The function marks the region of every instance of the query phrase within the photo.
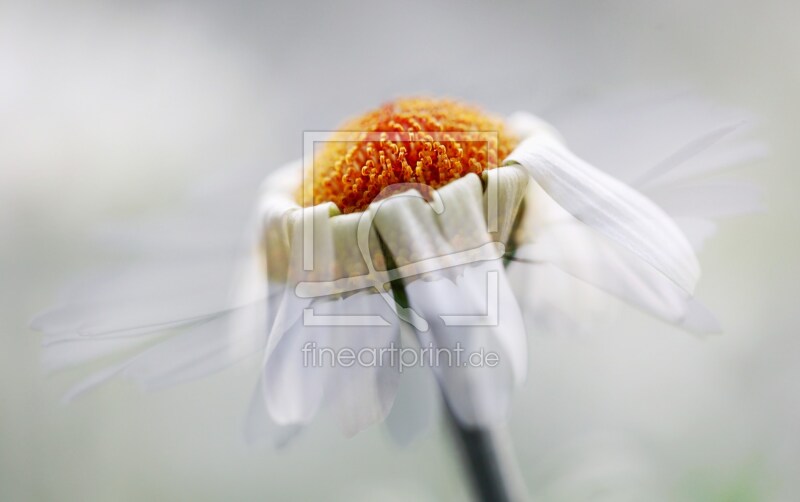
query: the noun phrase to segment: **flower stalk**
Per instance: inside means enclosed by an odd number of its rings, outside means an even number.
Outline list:
[[[448,424],[461,455],[463,465],[472,486],[476,500],[483,502],[521,502],[527,500],[525,484],[515,458],[510,438],[504,428],[496,427],[491,429],[483,428],[471,428],[464,425],[459,421],[445,400],[445,406]]]

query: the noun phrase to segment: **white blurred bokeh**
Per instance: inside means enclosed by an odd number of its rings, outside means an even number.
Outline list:
[[[265,172],[300,155],[303,131],[332,129],[343,119],[395,96],[420,92],[464,98],[501,114],[521,109],[544,115],[630,89],[689,85],[714,100],[746,109],[761,118],[757,134],[771,146],[769,159],[745,166],[743,176],[765,187],[768,212],[729,220],[699,256],[705,271],[698,296],[719,315],[727,334],[703,341],[628,310],[618,328],[603,327],[590,337],[533,336],[530,345],[530,377],[517,398],[511,430],[526,479],[536,500],[790,501],[800,499],[800,346],[797,298],[800,293],[800,202],[793,192],[800,182],[796,121],[800,114],[800,8],[789,0],[760,2],[490,2],[468,5],[410,1],[381,5],[352,2],[0,2],[0,500],[284,500],[458,499],[465,494],[442,427],[433,427],[408,447],[398,448],[379,427],[345,441],[323,418],[286,451],[245,448],[239,429],[254,382],[254,363],[168,391],[147,395],[117,382],[66,407],[59,404],[69,376],[44,377],[40,363],[39,336],[27,328],[28,319],[52,301],[61,285],[90,264],[113,259],[99,253],[93,230],[124,218],[167,213],[198,178],[243,165],[262,165]]]

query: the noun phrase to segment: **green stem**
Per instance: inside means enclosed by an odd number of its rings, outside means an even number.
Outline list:
[[[449,406],[445,406],[449,425],[460,450],[464,466],[472,485],[476,500],[488,502],[520,502],[526,500],[526,491],[523,479],[516,463],[510,439],[503,429],[469,428],[460,423]]]

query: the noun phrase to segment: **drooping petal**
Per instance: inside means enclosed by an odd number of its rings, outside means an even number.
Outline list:
[[[538,297],[547,296],[552,303],[548,307],[557,310],[581,312],[577,317],[593,310],[601,311],[602,300],[590,291],[575,284],[573,278],[594,286],[671,323],[681,326],[690,331],[702,333],[719,331],[714,317],[705,314],[702,308],[688,292],[627,249],[596,230],[582,223],[553,201],[541,187],[534,185],[528,195],[532,206],[525,222],[526,232],[536,237],[517,249],[514,256],[515,268],[523,277],[517,287],[524,287],[528,281]],[[551,265],[572,277],[564,277],[543,268]],[[537,266],[537,271],[524,269]]]
[[[296,204],[272,194],[253,220],[249,240],[240,235],[236,253],[222,256],[209,255],[214,260],[201,260],[193,254],[181,262],[165,261],[103,276],[98,280],[85,281],[69,295],[70,304],[54,309],[34,320],[33,326],[44,331],[44,362],[49,370],[54,371],[126,351],[133,352],[115,364],[91,375],[72,389],[66,397],[70,399],[117,376],[134,381],[146,388],[158,388],[193,379],[221,370],[248,356],[263,350],[283,292],[283,286],[269,286],[264,252],[254,243],[263,236],[263,227],[285,228],[290,214],[299,210]],[[240,283],[233,280],[237,267],[242,273]]]
[[[141,356],[125,370],[124,377],[139,383],[144,389],[153,390],[197,379],[225,369],[247,357],[258,355],[266,346],[266,333],[262,330],[255,331],[246,336],[233,337],[228,328],[236,317],[250,315],[249,310],[261,307],[254,304],[234,310],[228,316],[200,325],[182,334],[170,338],[148,350],[147,356]]]
[[[139,336],[207,320],[229,309],[249,304],[256,299],[255,295],[240,295],[241,289],[231,282],[244,263],[249,263],[254,252],[253,233],[260,233],[260,228],[280,228],[288,210],[300,208],[285,193],[292,193],[290,187],[302,170],[296,162],[277,170],[263,181],[261,204],[254,221],[248,221],[247,197],[241,198],[242,187],[236,186],[237,192],[205,187],[189,201],[181,215],[144,224],[128,223],[103,232],[103,244],[115,246],[132,255],[130,264],[86,276],[62,293],[62,300],[54,307],[36,317],[31,323],[31,328],[45,333],[45,343],[73,335],[105,337]],[[277,241],[269,249],[282,249]],[[278,262],[273,268],[287,268]]]
[[[292,212],[288,227],[289,254],[287,262],[287,283],[273,324],[270,330],[264,357],[263,372],[264,394],[268,412],[278,425],[306,424],[310,421],[322,405],[329,368],[310,365],[308,359],[312,345],[316,343],[325,344],[328,339],[328,326],[316,327],[306,326],[305,313],[309,308],[334,311],[341,301],[334,298],[315,301],[311,298],[298,296],[296,287],[299,283],[330,280],[335,260],[331,216],[339,213],[333,204],[327,203]]]
[[[329,382],[330,367],[316,364],[311,359],[315,354],[315,348],[329,345],[327,328],[315,329],[305,326],[302,319],[298,319],[278,338],[269,338],[274,344],[265,359],[262,379],[265,404],[270,417],[277,424],[283,426],[303,425],[309,423],[322,406],[327,386]],[[335,306],[338,301],[319,302],[314,308],[323,311],[335,311]]]
[[[234,339],[229,336],[227,329],[230,320],[226,315],[212,321],[200,324],[163,340],[148,348],[89,376],[74,386],[65,396],[65,400],[71,400],[113,378],[118,377],[134,381],[144,388],[152,390],[199,378],[224,369],[246,357],[259,353],[266,344],[265,333],[254,333],[251,337]],[[134,340],[101,340],[82,340],[62,342],[47,348],[51,350],[68,349],[74,344],[84,350],[89,342],[101,346],[108,341],[120,342]],[[231,313],[245,315],[246,307]]]
[[[123,243],[126,250],[143,254],[132,265],[118,268],[85,278],[63,293],[63,301],[35,318],[31,323],[32,328],[45,333],[44,344],[79,336],[116,338],[140,336],[212,320],[232,309],[250,304],[258,298],[265,298],[268,292],[262,288],[258,295],[241,295],[241,288],[231,283],[236,271],[252,261],[253,246],[252,235],[264,220],[270,221],[286,219],[285,211],[275,211],[247,227],[247,221],[239,210],[229,211],[232,206],[239,207],[240,203],[211,196],[213,203],[194,201],[185,217],[165,224],[161,222],[155,232],[127,234]],[[292,164],[267,177],[265,184],[274,187],[285,185],[291,174],[302,172]],[[273,207],[286,200],[273,191],[267,190],[269,203]],[[195,239],[175,238],[188,232],[202,235],[205,240],[202,244]],[[280,227],[280,223],[273,223],[267,227]],[[142,243],[147,250],[139,249]]]
[[[511,355],[498,336],[498,332],[506,327],[502,325],[494,327],[471,325],[465,322],[449,325],[442,316],[469,315],[478,317],[481,313],[476,307],[484,308],[487,302],[486,291],[477,289],[477,284],[455,284],[448,279],[430,281],[415,281],[407,286],[409,302],[430,324],[430,331],[418,333],[421,347],[436,355],[432,365],[446,400],[460,421],[468,426],[487,426],[500,423],[506,419],[515,382]],[[490,354],[497,357],[498,364],[494,366],[480,363]],[[477,364],[473,366],[468,358],[476,358]],[[500,302],[510,299],[501,297]],[[477,301],[480,294],[485,296]]]
[[[266,441],[278,448],[286,447],[295,436],[302,430],[302,426],[297,424],[282,426],[274,423],[267,410],[263,385],[263,380],[259,379],[253,394],[245,417],[243,430],[245,442],[249,445],[254,446]]]
[[[611,177],[575,156],[554,138],[542,134],[527,139],[509,156],[508,161],[518,163],[527,169],[531,176],[552,199],[576,218],[614,241],[665,275],[690,294],[693,290],[700,274],[700,268],[691,246],[674,221],[657,206],[636,191]]]
[[[456,283],[473,281],[470,286],[484,292],[487,290],[485,274],[491,271],[497,274],[497,283],[501,294],[506,292],[507,283],[500,259],[505,248],[502,242],[493,242],[492,236],[487,230],[487,222],[483,212],[484,197],[480,180],[474,175],[469,175],[440,188],[436,191],[440,206],[437,211],[420,197],[398,197],[387,200],[378,210],[375,220],[378,231],[397,265],[403,266],[429,258],[441,259],[439,270],[427,278],[450,279]],[[508,361],[517,382],[524,380],[527,369],[524,328],[516,322],[521,318],[513,296],[502,299],[510,310],[506,318],[509,330],[499,335],[512,359]],[[486,300],[483,292],[477,298],[468,300],[465,309],[474,312],[486,312]],[[405,277],[407,283],[415,282],[413,277]],[[470,264],[473,268],[460,268]],[[469,270],[471,275],[464,277]]]
[[[355,354],[355,364],[338,366],[331,371],[331,378],[335,383],[331,391],[330,399],[339,418],[340,426],[344,434],[349,437],[366,428],[385,419],[393,405],[400,378],[398,351],[400,347],[399,320],[392,305],[388,305],[379,294],[365,292],[359,292],[342,300],[336,314],[342,316],[378,316],[386,322],[378,326],[378,322],[363,326],[358,322],[349,322],[344,318],[344,326],[331,327],[328,335],[332,348],[340,354],[345,349]]]
[[[430,205],[419,197],[394,197],[371,209],[378,211],[375,221],[379,232],[392,256],[402,267],[427,258],[441,258],[441,268],[424,274],[424,279],[405,277],[405,287],[410,307],[426,320],[428,329],[417,329],[421,347],[439,353],[448,360],[434,362],[433,369],[448,401],[463,422],[472,425],[486,425],[504,420],[513,386],[524,379],[526,371],[526,352],[525,333],[519,308],[508,285],[501,259],[502,246],[500,255],[460,254],[492,244],[483,210],[483,193],[477,176],[467,176],[437,190],[437,204]],[[452,360],[460,353],[463,358],[473,354],[478,358],[492,352],[500,362],[496,366],[459,364]],[[467,255],[467,261],[459,261]]]
[[[287,238],[289,243],[285,260],[285,279],[286,283],[275,314],[275,320],[269,329],[269,335],[265,358],[267,360],[285,332],[294,325],[304,309],[310,305],[312,298],[298,296],[296,289],[297,285],[304,281],[330,280],[335,261],[331,216],[338,213],[334,204],[328,203],[288,213],[287,230]],[[271,266],[268,258],[267,269]]]
[[[75,335],[90,337],[111,337],[134,336],[193,323],[233,307],[229,293],[232,272],[236,261],[228,257],[227,263],[212,261],[186,262],[161,262],[104,274],[83,284],[80,290],[71,289],[67,301],[37,316],[31,323],[31,328],[45,332],[44,343]]]
[[[435,376],[429,367],[417,365],[411,365],[403,368],[394,403],[385,421],[390,437],[401,446],[407,445],[435,423],[441,397]],[[402,348],[406,350],[421,351],[419,341],[412,327],[403,322],[400,326]]]
[[[554,256],[544,243],[521,246],[514,258],[524,262],[547,263],[584,282],[592,285],[670,323],[696,333],[714,333],[720,331],[717,322],[694,298],[661,274],[600,235],[588,235],[593,231],[583,226],[576,226],[569,229],[564,226],[558,239],[581,241],[592,246],[593,254],[580,258],[566,255]],[[582,308],[573,297],[567,297],[561,308],[566,310]],[[551,281],[538,286],[544,288],[554,287]],[[575,233],[572,237],[562,234]]]
[[[485,190],[483,200],[485,213],[487,221],[487,228],[493,240],[503,243],[508,243],[519,213],[520,207],[526,194],[529,177],[523,168],[511,165],[484,171],[482,174],[485,186]]]
[[[110,355],[122,353],[142,347],[160,334],[152,334],[148,336],[136,337],[112,338],[95,339],[75,337],[46,344],[42,347],[42,365],[46,373],[53,373],[71,368],[97,360]]]
[[[331,355],[343,349],[357,354],[361,351],[378,351],[398,343],[396,314],[391,300],[375,293],[383,290],[382,284],[366,282],[358,290],[340,290],[337,280],[361,277],[369,272],[367,264],[384,268],[376,233],[372,228],[365,236],[363,255],[358,233],[360,216],[356,214],[340,215],[329,205],[318,205],[303,211],[313,214],[313,268],[305,270],[307,235],[303,226],[312,220],[295,217],[290,223],[291,252],[288,277],[289,283],[271,333],[265,361],[264,387],[267,409],[274,422],[283,425],[307,423],[325,402],[331,402],[339,415],[343,430],[348,436],[385,417],[393,401],[397,380],[397,367],[388,366],[384,363],[368,367],[358,364],[348,367],[331,365]],[[323,346],[327,349],[325,362],[311,360]],[[287,332],[285,320],[294,320]],[[367,324],[361,325],[364,317],[369,318]]]
[[[591,334],[598,322],[607,321],[614,311],[614,303],[609,301],[608,294],[548,263],[535,263],[511,260],[507,265],[507,273],[511,287],[519,301],[526,324],[530,330],[539,333],[577,334],[584,335]]]

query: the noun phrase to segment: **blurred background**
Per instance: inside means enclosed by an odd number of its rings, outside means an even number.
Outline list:
[[[302,131],[332,129],[344,118],[396,96],[419,92],[459,97],[501,114],[523,109],[543,115],[637,87],[654,88],[687,85],[716,101],[745,109],[760,117],[757,135],[770,145],[770,158],[746,165],[742,175],[765,188],[767,212],[728,220],[699,256],[705,271],[698,296],[720,316],[726,335],[701,340],[628,310],[617,328],[601,328],[592,337],[531,336],[529,381],[517,396],[511,428],[524,474],[534,500],[792,501],[800,499],[800,350],[798,298],[800,273],[797,120],[800,115],[800,9],[794,1],[626,2],[622,1],[445,3],[410,0],[398,3],[318,2],[0,2],[0,500],[407,500],[458,500],[466,496],[458,464],[451,458],[446,430],[435,423],[409,446],[398,447],[379,426],[346,440],[323,418],[285,451],[246,447],[240,429],[258,368],[256,360],[210,378],[153,394],[116,382],[65,407],[59,399],[72,381],[67,375],[45,376],[40,363],[40,336],[26,328],[32,316],[53,301],[62,284],[103,257],[93,231],[125,218],[167,213],[198,178],[236,172],[236,166],[259,166],[265,172],[301,155]],[[248,202],[253,186],[241,193]]]

